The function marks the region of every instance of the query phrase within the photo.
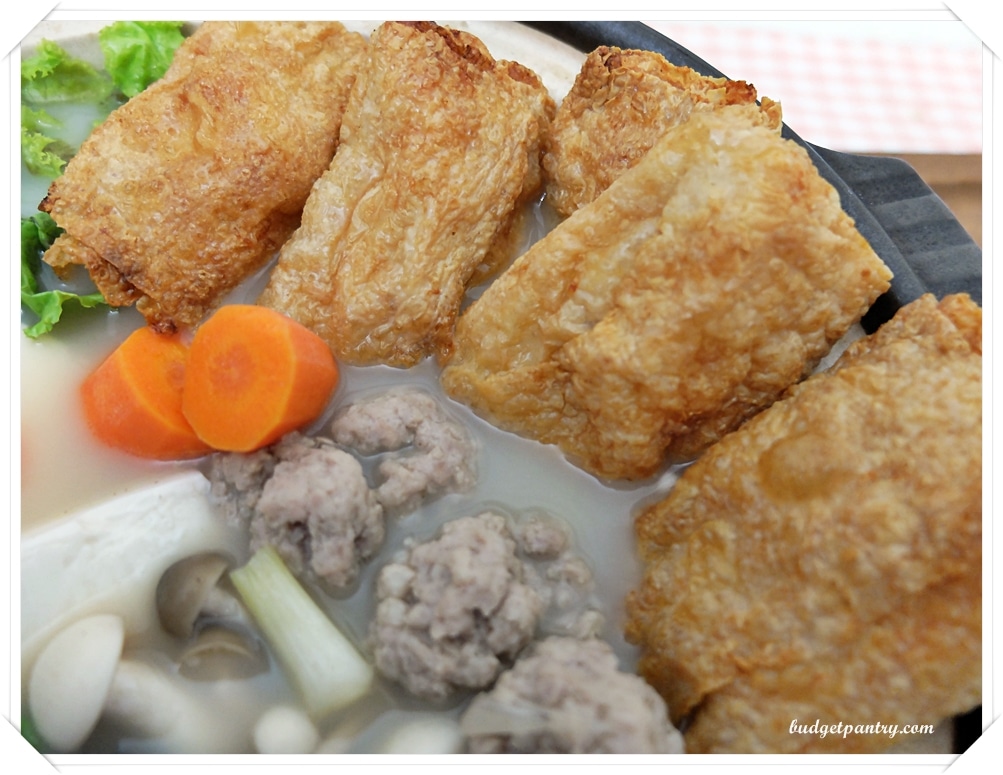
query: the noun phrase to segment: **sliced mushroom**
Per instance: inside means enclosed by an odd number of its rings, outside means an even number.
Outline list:
[[[124,622],[119,616],[101,614],[80,619],[59,632],[45,647],[36,661],[30,677],[28,696],[29,709],[42,738],[53,752],[71,752],[79,748],[89,736],[98,722],[122,652],[124,637]]]
[[[187,678],[197,680],[217,680],[247,678],[268,671],[269,661],[267,653],[262,642],[248,630],[242,627],[223,624],[209,624],[200,628],[190,644],[184,649],[179,658],[179,672]]]
[[[229,559],[222,554],[210,552],[192,555],[176,562],[163,573],[156,590],[156,605],[161,624],[168,633],[183,638],[192,637],[197,619],[208,610],[214,615],[220,615],[219,607],[231,606],[239,610],[239,604],[233,596],[219,589],[219,584],[230,565]]]

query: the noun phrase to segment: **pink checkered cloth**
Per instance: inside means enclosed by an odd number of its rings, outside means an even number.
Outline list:
[[[702,23],[647,22],[653,27],[731,78],[752,83],[759,93],[781,102],[785,123],[806,141],[834,150],[851,152],[977,154],[982,152],[982,52],[977,45],[964,47],[870,40],[854,40],[821,35],[794,34],[783,30]]]

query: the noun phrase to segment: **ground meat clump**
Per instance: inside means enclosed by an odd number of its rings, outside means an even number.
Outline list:
[[[254,509],[264,484],[271,475],[278,461],[282,458],[283,439],[275,445],[248,453],[217,453],[211,456],[207,476],[210,482],[210,493],[214,501],[231,523],[246,527],[253,516]],[[311,442],[297,433],[291,433],[288,438],[288,446],[294,447]]]
[[[532,639],[546,604],[537,591],[525,581],[526,569],[516,552],[517,546],[502,515],[486,512],[475,516],[458,518],[446,524],[438,537],[420,544],[412,542],[378,576],[376,610],[369,632],[376,665],[382,674],[399,683],[415,695],[434,700],[447,698],[458,690],[477,690],[488,686]]]
[[[512,529],[520,554],[527,562],[526,582],[535,589],[545,602],[546,613],[541,622],[540,632],[547,635],[567,635],[581,638],[597,636],[605,623],[595,592],[594,577],[590,567],[574,549],[568,529],[561,521],[535,512],[519,520]]]
[[[505,672],[490,691],[477,695],[460,719],[470,753],[668,754],[684,752],[683,738],[670,722],[663,698],[639,676],[620,671],[612,648],[602,640],[552,637],[538,643]]]
[[[291,433],[273,446],[250,454],[223,454],[215,456],[210,472],[213,493],[222,500],[230,517],[248,528],[251,552],[267,544],[274,547],[295,575],[315,577],[327,589],[334,591],[347,587],[355,581],[362,563],[369,559],[383,543],[385,532],[383,510],[369,486],[360,462],[328,440]]]
[[[378,455],[376,492],[378,500],[388,512],[402,514],[415,510],[426,498],[449,492],[462,492],[470,489],[476,482],[476,443],[462,424],[450,416],[433,396],[417,388],[397,388],[375,397],[353,403],[340,412],[331,423],[330,430],[335,441],[364,455]]]

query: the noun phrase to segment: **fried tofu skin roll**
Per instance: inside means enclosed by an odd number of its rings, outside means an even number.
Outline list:
[[[323,337],[342,361],[359,365],[382,364],[406,367],[449,349],[456,317],[468,286],[491,273],[501,261],[510,261],[522,206],[542,189],[542,139],[556,107],[537,75],[517,63],[494,60],[481,41],[471,34],[426,23],[388,23],[376,29],[370,39],[370,57],[349,100],[337,154],[305,206],[302,226],[284,248],[259,302],[293,317]]]
[[[902,741],[888,734],[793,734],[792,722],[933,724],[978,705],[981,695],[982,458],[981,309],[965,295],[950,296],[939,303],[929,294],[908,305],[874,334],[851,345],[830,370],[813,376],[713,448],[685,471],[667,497],[638,514],[635,527],[644,580],[627,598],[627,638],[640,646],[639,672],[661,692],[676,723],[687,717],[686,750],[697,752],[876,752]]]
[[[45,255],[45,261],[64,274],[72,264],[83,264],[107,300],[114,306],[135,305],[153,327],[165,332],[197,324],[230,290],[266,264],[295,229],[312,184],[328,166],[333,155],[349,90],[366,51],[366,39],[336,23],[205,22],[182,44],[165,76],[115,111],[92,134],[51,187],[41,206],[65,231]]]
[[[700,75],[693,69],[672,64],[656,52],[601,46],[588,55],[571,89],[562,101],[555,118],[544,158],[547,200],[559,214],[565,217],[596,198],[623,172],[633,166],[669,128],[685,121],[696,111],[713,110],[725,105],[741,104],[756,105],[756,89],[746,82]],[[780,104],[763,97],[759,118],[767,127],[780,128],[782,121]]]
[[[805,150],[759,123],[756,107],[736,106],[696,114],[668,133],[637,165],[623,174],[597,200],[575,212],[512,264],[459,318],[451,357],[440,378],[446,392],[501,428],[560,447],[573,462],[602,478],[644,479],[658,472],[665,462],[687,461],[776,399],[789,385],[802,379],[886,288],[891,274],[840,207],[837,192],[818,175]]]

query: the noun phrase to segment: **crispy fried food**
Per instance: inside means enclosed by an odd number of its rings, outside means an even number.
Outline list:
[[[796,753],[880,753],[911,738],[867,725],[878,723],[893,725],[914,724],[935,724],[981,703],[981,620],[977,612],[981,605],[981,579],[977,574],[951,579],[902,603],[902,607],[866,630],[859,642],[829,651],[824,660],[754,670],[708,696],[687,731],[686,742],[689,752]],[[790,732],[794,721],[804,729],[818,722],[830,724],[833,731],[824,737],[810,731]],[[841,722],[847,734],[834,731]]]
[[[668,132],[639,163],[616,180],[597,200],[577,211],[513,263],[458,320],[452,357],[447,361],[440,380],[447,393],[502,428],[560,447],[576,462],[597,476],[638,479],[653,475],[665,462],[689,459],[776,399],[787,386],[803,378],[887,287],[890,273],[841,209],[836,191],[818,175],[805,151],[760,123],[755,106],[734,106],[697,114]]]
[[[65,231],[46,254],[45,260],[62,273],[72,264],[83,264],[110,304],[124,306],[134,303],[151,325],[163,331],[197,324],[222,296],[268,262],[298,224],[300,213],[314,180],[322,174],[332,158],[349,89],[366,51],[366,39],[336,23],[282,23],[206,22],[179,49],[165,77],[113,112],[91,135],[40,204]]]
[[[885,734],[822,736],[790,733],[792,720],[827,723],[934,723],[979,704],[981,688],[982,401],[981,310],[966,296],[953,296],[938,304],[931,295],[906,306],[876,333],[851,345],[833,367],[792,388],[786,397],[719,442],[685,472],[667,497],[641,512],[634,523],[644,572],[642,584],[628,596],[627,638],[641,647],[639,670],[664,696],[676,721],[693,714],[686,735],[688,752],[792,752],[877,751],[898,741]]]
[[[757,97],[756,88],[745,82],[701,75],[692,69],[672,64],[656,52],[601,46],[588,55],[571,89],[562,102],[555,118],[544,158],[547,198],[559,215],[566,216],[593,200],[624,171],[634,165],[669,128],[687,120],[694,111],[713,110],[725,105],[740,104],[754,105]],[[782,122],[780,104],[763,97],[759,119],[767,126],[779,128]]]
[[[468,285],[494,271],[510,254],[522,205],[542,188],[541,158],[543,137],[555,107],[538,76],[517,63],[494,60],[478,38],[429,23],[386,23],[372,33],[370,58],[349,100],[337,154],[307,202],[301,227],[285,247],[259,302],[288,314],[321,335],[345,363],[410,366],[429,355],[449,350],[455,319]]]

